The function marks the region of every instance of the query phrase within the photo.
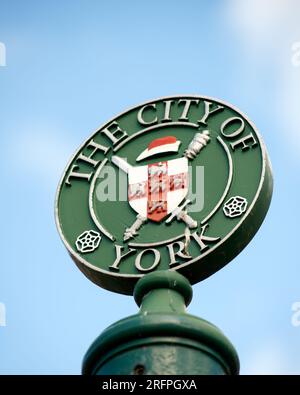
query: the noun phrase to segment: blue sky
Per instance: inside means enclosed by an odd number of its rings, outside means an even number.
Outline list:
[[[83,276],[71,261],[56,231],[53,212],[55,191],[65,165],[78,146],[100,125],[121,111],[148,99],[175,94],[201,94],[227,101],[238,107],[253,120],[265,140],[273,166],[275,185],[272,205],[263,226],[250,244],[233,262],[204,282],[194,286],[194,296],[189,312],[209,320],[221,328],[237,348],[241,362],[241,373],[300,374],[300,326],[292,326],[292,304],[300,300],[299,239],[300,93],[300,66],[295,49],[300,41],[300,5],[296,0],[256,0],[192,1],[99,1],[23,2],[12,0],[0,4],[0,41],[6,46],[6,67],[0,66],[0,130],[2,143],[1,166],[2,188],[1,201],[2,213],[0,283],[0,301],[6,309],[6,326],[0,326],[0,374],[79,374],[83,355],[96,336],[111,323],[137,311],[133,298],[111,293],[95,286]]]

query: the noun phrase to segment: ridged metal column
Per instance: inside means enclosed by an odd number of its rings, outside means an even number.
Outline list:
[[[178,273],[169,271],[159,271],[145,275],[136,285],[134,292],[134,298],[140,309],[139,313],[121,320],[108,327],[93,343],[84,357],[82,372],[88,375],[198,375],[235,375],[239,373],[239,359],[234,347],[218,328],[204,320],[186,313],[186,307],[192,299],[192,288],[187,279]]]

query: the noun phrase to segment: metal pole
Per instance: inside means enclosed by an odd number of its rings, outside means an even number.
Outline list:
[[[111,325],[96,339],[87,352],[84,358],[82,372],[86,375],[210,375],[235,375],[239,373],[239,361],[238,356],[233,346],[217,327],[202,319],[186,313],[186,307],[192,299],[192,287],[186,278],[174,271],[158,271],[146,275],[137,282],[134,292],[134,298],[140,309],[138,314],[128,317]]]

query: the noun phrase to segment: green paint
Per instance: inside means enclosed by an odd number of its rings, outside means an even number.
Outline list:
[[[187,277],[192,284],[202,280],[211,275],[228,263],[247,245],[257,231],[265,216],[270,203],[272,192],[272,177],[269,163],[263,143],[255,128],[245,116],[229,105],[217,100],[200,97],[183,96],[156,100],[150,103],[157,108],[147,107],[143,114],[144,121],[149,122],[157,118],[153,129],[141,134],[125,143],[117,152],[113,151],[119,143],[114,144],[102,131],[113,122],[111,121],[101,127],[80,148],[67,167],[61,181],[57,196],[56,208],[58,229],[69,252],[80,269],[90,280],[103,287],[116,292],[131,294],[136,283],[153,264],[153,253],[144,254],[141,263],[145,271],[141,272],[136,264],[137,255],[151,243],[161,244],[150,247],[156,249],[160,257],[159,263],[152,271],[175,270]],[[123,241],[124,230],[133,224],[137,214],[130,206],[127,200],[121,202],[118,181],[120,176],[126,184],[126,175],[111,162],[112,155],[127,158],[131,165],[138,166],[182,157],[195,134],[209,129],[210,141],[199,153],[194,160],[189,160],[191,178],[190,191],[194,192],[199,178],[196,168],[202,167],[204,174],[204,205],[195,212],[188,212],[198,223],[198,228],[190,232],[201,232],[201,223],[213,210],[222,197],[228,181],[230,169],[227,148],[232,161],[232,181],[229,189],[220,206],[206,223],[205,236],[218,238],[218,241],[207,243],[206,249],[202,250],[192,236],[188,249],[191,259],[177,257],[176,264],[170,264],[170,253],[163,241],[184,235],[185,224],[175,219],[169,226],[163,221],[158,223],[149,221],[143,225],[134,239]],[[136,157],[155,139],[170,135],[176,137],[181,143],[178,153],[173,153],[147,159],[137,164]],[[118,116],[113,120],[127,133],[128,137],[149,127],[138,122],[138,113],[144,105],[140,105]],[[83,252],[78,250],[75,243],[79,235],[88,230],[92,230],[101,234],[101,241],[95,251]],[[247,209],[240,215],[232,218],[225,215],[223,209],[225,203],[233,196],[240,196],[247,201]],[[106,154],[99,149],[91,158],[99,163],[95,166],[79,159],[79,155],[89,156],[93,150],[89,145],[92,139],[97,143],[108,148]],[[227,137],[236,131],[240,121],[231,123],[222,131],[222,125],[233,116],[242,119],[245,125],[243,131],[234,137]],[[122,255],[132,248],[136,250],[122,258],[116,270],[111,268],[116,258],[116,245],[122,246]],[[210,109],[214,109],[221,104],[223,109],[208,116],[206,124],[199,122],[205,113],[205,102],[210,102]],[[180,120],[183,115],[184,103],[179,101],[185,99],[196,99],[200,102],[191,105],[185,120]],[[91,174],[90,180],[75,177],[69,178],[73,165],[78,165],[80,173]],[[254,137],[255,143],[248,139],[249,148],[245,150],[233,145],[250,134]],[[100,201],[113,184],[117,186],[115,199]],[[162,122],[165,112],[165,100],[173,100],[168,122]],[[107,176],[107,172],[114,172],[113,180],[104,189],[100,187]],[[104,159],[108,161],[94,182],[93,177]],[[98,222],[116,239],[111,240],[99,229]],[[144,247],[131,247],[129,243],[144,243]],[[95,217],[92,217],[89,206],[89,194]],[[93,182],[95,192],[89,193]],[[65,182],[70,179],[71,186]],[[185,243],[184,236],[180,240]],[[197,124],[196,128],[190,124]],[[221,145],[220,138],[225,146]]]
[[[234,347],[218,328],[206,321],[186,313],[185,306],[191,300],[192,290],[186,279],[176,272],[158,272],[147,275],[137,283],[135,290],[135,299],[141,306],[139,313],[113,324],[102,333],[91,346],[84,357],[82,374],[95,375],[141,374],[150,375],[181,374],[214,375],[239,374],[239,361]]]

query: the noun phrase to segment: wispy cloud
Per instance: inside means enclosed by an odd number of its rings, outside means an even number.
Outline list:
[[[226,14],[228,22],[241,42],[249,69],[250,74],[255,69],[258,74],[266,73],[275,75],[276,80],[274,84],[274,103],[279,113],[279,117],[282,123],[281,127],[286,138],[282,143],[288,143],[291,150],[295,154],[295,158],[299,158],[298,154],[300,146],[300,133],[299,129],[300,119],[300,68],[294,67],[292,45],[300,41],[300,26],[299,22],[300,8],[300,2],[296,0],[230,0],[227,4]]]
[[[277,52],[278,48],[278,44],[281,40],[285,40],[286,34],[292,33],[298,22],[298,17],[297,12],[300,9],[298,0],[229,0],[227,11],[227,15],[233,26],[240,34],[241,37],[247,45],[246,49],[253,49],[257,51]]]

